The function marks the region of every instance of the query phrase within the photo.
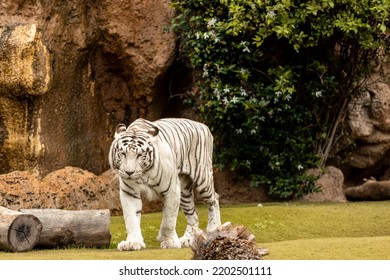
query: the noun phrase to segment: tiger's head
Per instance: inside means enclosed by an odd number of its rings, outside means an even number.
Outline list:
[[[153,165],[154,159],[154,148],[153,143],[159,131],[157,127],[153,126],[136,126],[130,125],[127,129],[124,124],[119,124],[116,128],[115,137],[110,148],[109,157],[109,162],[112,169],[119,170],[119,174],[123,179],[140,180],[138,179],[144,180],[145,175],[145,171],[149,170]]]

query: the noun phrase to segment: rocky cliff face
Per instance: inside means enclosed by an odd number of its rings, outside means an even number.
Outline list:
[[[78,166],[100,174],[107,169],[107,153],[116,124],[120,122],[128,123],[139,116],[155,119],[161,116],[168,89],[167,83],[168,79],[167,72],[174,58],[176,39],[173,33],[165,32],[164,28],[169,25],[173,14],[168,5],[168,0],[87,1],[75,0],[70,1],[14,0],[5,0],[1,2],[0,19],[0,174],[18,170],[29,170],[43,175],[68,165]]]
[[[0,4],[0,174],[7,174],[0,177],[0,198],[9,197],[2,202],[8,206],[77,208],[81,204],[86,207],[103,207],[101,202],[113,198],[112,193],[117,192],[116,183],[107,194],[102,195],[102,190],[112,183],[112,178],[102,177],[96,178],[86,171],[70,172],[65,166],[79,167],[99,175],[108,169],[107,155],[115,126],[120,122],[129,123],[137,117],[156,119],[162,116],[171,90],[175,91],[170,70],[175,56],[176,37],[173,33],[165,31],[174,15],[167,0],[85,0],[53,1],[35,0],[2,0]],[[390,64],[388,56],[379,69],[382,75],[380,83],[376,76],[369,90],[350,102],[344,127],[348,134],[344,145],[330,162],[342,170],[344,175],[332,177],[330,173],[319,183],[330,185],[323,197],[317,197],[313,200],[341,199],[340,189],[344,183],[351,185],[360,185],[363,178],[375,177],[380,180],[390,180],[390,81]],[[243,182],[233,182],[227,174],[220,173],[216,175],[216,187],[222,202],[264,201],[268,197],[260,190],[249,190]],[[192,79],[189,71],[181,71],[173,76],[179,81],[177,87],[188,87],[187,81]],[[41,200],[42,190],[56,190],[46,201]],[[103,204],[114,211],[120,211],[117,200],[115,206]],[[83,189],[78,188],[77,195],[72,189],[84,184],[84,179],[88,181]],[[24,196],[26,184],[34,190]],[[30,202],[30,193],[38,194]],[[73,201],[79,201],[78,205],[68,204]]]
[[[372,76],[367,90],[351,101],[348,107],[347,117],[344,124],[346,135],[347,148],[340,153],[341,159],[338,166],[343,170],[347,185],[359,185],[363,183],[363,179],[373,177],[379,180],[390,180],[390,162],[389,158],[390,152],[390,56],[381,57],[377,73]]]
[[[47,1],[39,0],[3,0],[0,5],[0,205],[14,209],[27,208],[93,209],[98,208],[108,208],[114,213],[121,213],[118,191],[118,179],[108,170],[107,155],[116,125],[120,122],[129,123],[137,117],[144,117],[152,120],[161,117],[166,108],[169,93],[178,94],[181,88],[186,88],[193,79],[189,71],[170,71],[175,56],[176,39],[174,33],[164,31],[170,24],[173,13],[167,0],[128,0],[124,1],[94,0]],[[217,191],[222,195],[221,201],[230,203],[261,200],[264,195],[262,190],[250,192],[242,183],[233,183],[228,175],[216,174]],[[162,206],[157,202],[145,202],[144,211],[156,211]],[[170,111],[164,115],[177,116],[177,112]]]

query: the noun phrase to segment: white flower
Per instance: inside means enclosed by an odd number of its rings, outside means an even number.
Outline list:
[[[253,135],[254,134],[256,134],[256,130],[254,129],[253,129],[249,132]]]
[[[273,11],[268,11],[266,15],[266,17],[274,18],[276,15],[277,14]]]
[[[223,101],[224,105],[228,105],[229,103],[228,99],[226,98],[228,97],[224,97]]]
[[[276,97],[280,97],[282,94],[282,92],[280,91],[276,91],[278,92],[275,92]]]
[[[209,28],[214,26],[217,21],[217,19],[213,18],[207,22],[207,27],[209,27]]]
[[[238,97],[234,96],[231,100],[230,102],[234,104],[238,103],[239,101]]]
[[[243,75],[248,72],[248,70],[243,68],[241,68],[239,72],[241,72],[239,73]]]
[[[238,130],[237,128],[235,132],[237,133],[235,134],[242,134],[243,130],[240,128]]]
[[[227,85],[223,90],[224,93],[229,93],[230,91],[230,89],[228,89]]]
[[[203,35],[204,40],[205,39],[208,39],[210,36],[206,31]]]
[[[215,36],[214,41],[216,43],[220,42],[220,40],[217,36],[216,38]]]
[[[290,99],[291,101],[292,96],[291,98],[291,94],[290,96],[289,94],[285,96],[285,100],[289,101]]]
[[[216,88],[214,89],[214,93],[216,96],[218,101],[219,101],[221,97],[220,92],[218,88]]]
[[[317,91],[316,93],[315,91],[315,96],[318,98],[322,96],[322,92],[321,91]]]
[[[243,52],[247,52],[250,53],[250,51],[248,47],[248,42],[244,41],[242,41],[238,44],[241,45],[243,48],[244,46]]]
[[[297,167],[298,170],[303,170],[304,168],[300,163]]]
[[[240,92],[241,96],[246,97],[244,96],[248,96],[247,95],[246,91],[242,88],[241,87]]]
[[[208,77],[209,75],[208,68],[208,64],[204,64],[203,69],[203,75],[202,73],[203,77]]]
[[[195,36],[197,40],[200,38],[200,33],[198,32],[196,32]]]

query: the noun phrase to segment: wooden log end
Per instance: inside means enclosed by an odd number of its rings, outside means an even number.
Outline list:
[[[23,214],[17,216],[10,225],[8,233],[8,250],[15,252],[21,252],[28,251],[34,248],[38,241],[43,227],[42,224],[38,218],[32,215],[27,214]]]

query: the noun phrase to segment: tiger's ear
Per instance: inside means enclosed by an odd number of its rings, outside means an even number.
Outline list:
[[[126,131],[126,125],[122,123],[121,123],[117,125],[114,137],[115,138],[119,137],[120,134]]]
[[[159,129],[156,127],[154,126],[150,128],[147,133],[153,136],[153,137],[157,136],[158,132],[159,134]]]
[[[140,118],[136,121],[141,121],[143,124],[142,130],[147,132],[149,134],[154,137],[159,133],[159,129],[151,122],[141,118]]]

